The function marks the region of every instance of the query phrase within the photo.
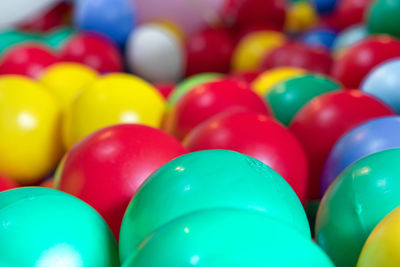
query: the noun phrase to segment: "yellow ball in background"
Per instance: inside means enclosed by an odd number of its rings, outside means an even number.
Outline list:
[[[287,12],[285,25],[285,29],[290,32],[294,33],[298,33],[309,29],[314,26],[318,23],[318,17],[317,13],[312,4],[308,2],[303,1],[301,2],[292,3]]]
[[[118,73],[114,73],[103,76],[95,81],[89,88],[83,91],[67,109],[64,117],[63,126],[63,134],[64,144],[67,149],[88,135],[104,127],[122,123],[136,123],[148,125],[154,127],[160,127],[165,108],[165,101],[163,97],[152,85],[137,77],[129,74]]]
[[[270,91],[273,87],[279,83],[306,72],[306,70],[300,68],[292,67],[280,67],[273,69],[269,70],[262,73],[254,80],[252,84],[252,88],[261,96],[263,96]]]
[[[52,65],[46,69],[40,78],[40,82],[53,94],[59,102],[63,110],[72,103],[75,98],[82,90],[86,88],[91,84],[97,79],[98,73],[94,70],[82,64],[76,63],[63,62]]]
[[[254,71],[259,69],[265,56],[275,48],[280,46],[284,44],[287,38],[281,33],[273,31],[256,31],[245,36],[238,44],[233,53],[232,60],[232,68],[234,72],[241,72]]]
[[[386,216],[373,230],[367,240],[363,248],[358,261],[357,267],[368,267],[372,266],[387,267],[396,267],[400,266],[400,206]]]
[[[43,178],[55,168],[62,154],[61,129],[60,130],[61,116],[60,107],[55,99],[43,86],[36,82],[25,77],[14,75],[0,76],[0,172],[10,177],[21,184],[32,184],[37,182]]]

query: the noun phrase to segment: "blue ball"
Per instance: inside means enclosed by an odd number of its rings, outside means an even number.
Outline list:
[[[342,171],[353,163],[366,156],[383,150],[394,148],[400,148],[400,116],[391,116],[387,117],[371,120],[353,129],[340,138],[334,146],[329,155],[325,163],[321,178],[321,194],[323,195],[329,186]]]
[[[314,6],[315,6],[318,13],[321,14],[328,14],[334,11],[334,10],[336,6],[337,0],[313,0]]]
[[[75,5],[74,18],[75,25],[82,30],[99,32],[109,37],[119,45],[123,47],[129,35],[136,25],[136,16],[133,4],[128,0],[78,0]]]
[[[337,34],[333,31],[329,29],[315,29],[307,32],[301,37],[303,43],[313,47],[323,48],[329,50],[331,49],[336,38]]]
[[[379,65],[370,72],[367,76],[362,83],[361,87],[362,91],[370,94],[380,99],[384,102],[390,106],[398,113],[400,113],[400,58],[395,58],[385,62]]]

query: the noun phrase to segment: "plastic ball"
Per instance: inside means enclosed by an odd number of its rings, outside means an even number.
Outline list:
[[[98,34],[90,33],[79,33],[68,40],[64,45],[60,52],[61,59],[64,61],[68,61],[81,63],[87,65],[101,73],[114,72],[121,72],[123,68],[121,55],[115,43],[106,37]]]
[[[190,266],[200,264],[208,266],[233,266],[237,265],[244,266],[313,266],[334,267],[328,257],[316,244],[287,225],[262,214],[243,211],[239,209],[212,209],[191,213],[183,216],[155,232],[133,254],[124,262],[124,266],[130,267],[135,266],[159,266],[163,265],[176,266]],[[291,256],[287,258],[287,251],[291,251]]]
[[[364,16],[367,10],[370,5],[375,0],[339,0],[336,7],[334,14],[337,18],[337,25],[339,29],[344,29],[350,26],[362,23],[364,20]]]
[[[111,228],[114,234],[118,237],[119,230],[124,212],[130,200],[137,190],[152,172],[174,158],[186,153],[186,149],[173,137],[157,129],[142,125],[127,124],[114,126],[97,131],[71,149],[59,169],[55,179],[56,188],[76,196],[93,206],[105,219]]]
[[[76,2],[74,9],[74,23],[80,30],[93,31],[99,32],[109,37],[116,43],[123,47],[129,35],[133,30],[136,24],[136,16],[133,4],[129,1],[125,0],[80,0]]]
[[[24,21],[20,24],[18,28],[27,31],[43,33],[51,30],[62,25],[67,23],[72,8],[70,3],[62,2],[58,1],[59,3],[52,5],[48,8],[41,12],[35,14],[35,16],[28,17],[28,19],[24,19]]]
[[[2,54],[8,49],[15,45],[26,42],[40,42],[42,38],[38,35],[23,32],[14,30],[6,30],[0,32],[0,55],[4,55]]]
[[[60,109],[57,102],[45,88],[39,84],[29,79],[22,76],[10,75],[0,76],[0,150],[2,154],[0,161],[0,173],[1,173],[22,184],[32,184],[38,181],[54,169],[62,153],[62,147],[60,133]]]
[[[331,50],[337,36],[336,32],[333,31],[333,30],[326,28],[317,29],[319,28],[312,30],[311,30],[305,33],[301,38],[302,42],[311,47],[319,48],[322,49]]]
[[[343,134],[355,127],[369,120],[380,117],[394,115],[394,113],[388,106],[376,99],[368,95],[356,90],[346,90],[348,91],[329,92],[314,98],[297,113],[290,124],[289,128],[298,139],[303,146],[308,157],[310,174],[309,195],[312,200],[320,199],[320,178],[323,165],[329,153],[336,142]]]
[[[263,60],[262,65],[263,69],[271,69],[279,67],[293,67],[302,68],[308,70],[312,72],[316,72],[326,74],[330,74],[333,63],[332,56],[326,51],[309,47],[305,45],[298,43],[288,43],[271,51]]]
[[[247,35],[238,43],[233,53],[232,58],[232,69],[235,71],[251,71],[259,69],[261,67],[262,59],[268,55],[273,49],[282,45],[283,45],[286,39],[284,35],[281,33],[273,31],[259,31]]]
[[[308,168],[306,156],[300,144],[290,131],[272,119],[260,114],[249,112],[234,112],[215,117],[196,127],[185,137],[183,144],[191,151],[195,151],[213,149],[225,149],[239,152],[255,158],[259,160],[277,172],[286,180],[296,193],[300,200],[305,204],[306,198]]]
[[[0,174],[0,192],[11,189],[18,187],[18,184],[16,182],[9,178],[5,176]]]
[[[120,259],[122,263],[129,257],[148,236],[168,223],[190,212],[216,208],[233,208],[262,213],[287,224],[305,238],[310,238],[310,231],[305,213],[301,203],[289,185],[285,182],[283,178],[270,168],[254,158],[236,152],[225,150],[207,150],[184,155],[169,162],[150,176],[133,198],[125,214],[121,228],[119,243]]]
[[[173,90],[168,98],[167,105],[167,111],[173,108],[183,95],[184,95],[200,84],[212,81],[221,79],[224,77],[222,74],[214,73],[203,73],[201,74],[194,75],[190,77],[189,77],[184,80]]]
[[[285,1],[279,0],[244,0],[242,1],[233,1],[232,0],[233,4],[231,8],[234,15],[233,21],[236,27],[247,27],[253,25],[269,25],[277,27],[279,29],[283,28],[286,16],[285,7]]]
[[[174,90],[176,88],[176,84],[169,82],[164,82],[162,83],[156,83],[154,86],[163,96],[165,100],[167,100],[169,96]]]
[[[54,50],[58,51],[62,49],[69,39],[73,37],[75,33],[75,30],[69,27],[60,27],[43,36],[43,37],[42,41],[48,46]]]
[[[367,38],[369,33],[368,32],[364,25],[355,25],[350,27],[349,27],[339,33],[333,44],[333,48],[331,49],[335,52],[334,53],[338,55],[348,49]]]
[[[241,82],[230,80],[221,80],[202,84],[185,94],[178,102],[173,110],[168,114],[169,118],[169,124],[166,130],[175,136],[180,139],[184,138],[194,127],[218,114],[235,110],[240,110],[256,112],[266,115],[270,114],[269,109],[261,98],[252,90],[248,84]]]
[[[361,89],[365,92],[370,94],[380,99],[384,102],[390,106],[398,113],[400,113],[400,78],[398,74],[400,73],[400,57],[389,61],[385,61],[385,62],[379,65],[370,72],[363,81],[361,85]]]
[[[160,127],[165,107],[165,102],[161,94],[150,84],[132,75],[119,73],[105,75],[98,79],[88,88],[79,95],[68,108],[65,114],[63,122],[63,137],[65,146],[69,148],[77,142],[81,140],[88,135],[104,127],[122,123],[136,123],[143,124],[155,127]]]
[[[24,75],[33,78],[38,78],[44,69],[49,66],[59,61],[58,57],[45,47],[41,45],[37,44],[30,43],[28,44],[21,44],[13,47],[7,50],[2,56],[0,60],[0,75],[9,74],[13,74]]]
[[[306,104],[315,97],[325,93],[341,89],[341,85],[335,81],[325,76],[314,74],[305,74],[298,77],[294,77],[292,78],[277,84],[265,94],[264,98],[268,103],[271,108],[276,119],[286,126],[288,126],[297,112]]]
[[[395,26],[400,24],[400,19],[399,15],[400,11],[400,1],[382,0],[377,0],[372,3],[367,15],[367,19],[366,19],[369,31],[373,34],[388,34],[400,38],[400,29]]]
[[[322,15],[333,12],[337,4],[338,0],[312,0],[313,3],[318,13]]]
[[[252,84],[253,89],[261,96],[265,95],[276,85],[284,81],[294,77],[302,75],[305,71],[304,69],[292,67],[280,67],[265,71],[256,78]]]
[[[400,174],[400,168],[396,161],[400,156],[400,149],[392,149],[373,154],[358,161],[345,170],[330,187],[322,200],[317,214],[316,229],[316,238],[319,245],[325,250],[332,260],[337,266],[355,266],[363,246],[369,235],[374,228],[387,214],[400,205],[400,181],[398,178]]]
[[[298,33],[309,29],[316,25],[318,21],[318,15],[312,4],[306,1],[302,1],[291,4],[288,9],[285,24],[285,29],[290,32]]]
[[[64,110],[71,104],[78,94],[88,87],[96,80],[98,75],[96,71],[84,65],[77,63],[73,63],[63,62],[54,64],[45,70],[40,77],[39,81],[56,97],[60,105]]]
[[[399,240],[400,234],[399,230],[400,220],[400,208],[398,207],[387,215],[374,229],[368,238],[363,248],[357,264],[358,267],[375,266],[381,266],[394,267],[400,265],[400,259],[398,253],[400,246]]]
[[[210,72],[227,73],[230,69],[230,62],[234,46],[232,38],[225,30],[208,28],[190,36],[185,43],[185,55],[186,59],[185,76],[189,76],[205,72]]]
[[[2,240],[0,247],[2,254],[0,261],[2,266],[96,266],[115,267],[119,266],[118,251],[117,244],[106,224],[99,214],[92,208],[82,201],[72,196],[56,190],[40,187],[27,187],[10,190],[0,193],[0,220],[1,224],[0,233]]]
[[[323,195],[329,186],[340,173],[346,168],[358,160],[368,155],[387,149],[400,147],[400,136],[397,134],[400,129],[400,117],[394,116],[371,120],[362,124],[348,132],[339,139],[332,149],[325,163],[321,177],[321,195]]]
[[[134,31],[131,34],[126,45],[126,59],[130,69],[134,73],[153,83],[162,82],[172,82],[180,80],[182,78],[184,69],[184,52],[181,43],[174,34],[160,26],[159,25],[146,25],[140,26]]]
[[[153,0],[130,0],[134,4],[138,17],[138,22],[141,24],[151,22],[155,20],[162,19],[174,22],[184,30],[188,34],[194,33],[204,28],[208,25],[217,23],[218,19],[218,13],[222,8],[225,0],[203,0],[200,2],[194,2],[183,0],[171,0],[167,1]]]
[[[364,40],[348,49],[339,57],[335,63],[332,71],[333,77],[342,82],[346,87],[353,88],[358,88],[361,82],[372,69],[381,63],[391,58],[400,57],[400,41],[386,36],[375,36]]]

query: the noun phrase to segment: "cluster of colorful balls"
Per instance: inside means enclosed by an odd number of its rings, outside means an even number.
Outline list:
[[[400,123],[400,13],[400,1],[384,0],[71,0],[20,1],[0,3],[0,195],[0,266],[258,266],[360,266],[400,266]]]

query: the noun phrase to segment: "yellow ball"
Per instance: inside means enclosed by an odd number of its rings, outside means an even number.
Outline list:
[[[279,83],[301,74],[305,72],[305,70],[300,68],[290,67],[281,67],[269,70],[262,73],[253,81],[252,86],[255,91],[261,96],[263,96],[270,91],[273,87]]]
[[[314,26],[318,23],[318,17],[316,12],[311,3],[307,2],[297,2],[292,4],[287,12],[285,27],[287,31],[296,33],[301,32],[310,28]]]
[[[107,126],[122,123],[136,123],[143,124],[155,127],[160,127],[165,108],[165,101],[161,94],[150,84],[139,78],[132,75],[120,73],[115,73],[106,75],[98,79],[87,89],[83,91],[67,109],[64,117],[63,130],[63,137],[65,146],[69,148],[77,142],[95,131]]]
[[[385,217],[374,229],[368,238],[364,246],[358,261],[357,267],[377,266],[384,267],[395,267],[400,266],[400,207],[394,210]]]
[[[60,122],[61,122],[60,111],[59,105],[55,99],[43,86],[36,82],[24,77],[15,75],[0,76],[0,172],[12,178],[22,184],[32,184],[38,181],[48,174],[55,168],[58,161],[62,155],[62,148]]]
[[[76,63],[66,63],[58,63],[53,65],[46,69],[40,79],[40,82],[47,87],[50,92],[55,95],[56,98],[59,102],[63,110],[69,105],[70,105],[75,98],[82,90],[86,88],[97,79],[98,73],[94,70],[84,65]]]
[[[232,59],[232,70],[239,72],[254,71],[259,69],[265,56],[275,48],[283,45],[286,40],[284,35],[280,33],[272,31],[257,31],[249,34],[242,39],[237,46],[234,51]]]

